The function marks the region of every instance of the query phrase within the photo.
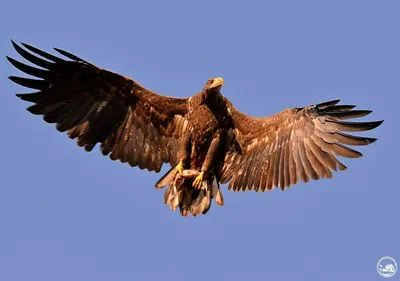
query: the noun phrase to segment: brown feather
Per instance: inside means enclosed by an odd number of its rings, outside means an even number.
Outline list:
[[[376,138],[354,136],[343,133],[342,131],[364,131],[373,129],[380,125],[383,121],[363,122],[351,122],[343,120],[366,116],[372,112],[368,110],[353,110],[354,105],[338,105],[339,99],[328,102],[301,108],[287,109],[275,115],[267,117],[252,117],[244,114],[235,109],[229,101],[230,110],[236,129],[235,137],[237,142],[241,144],[244,153],[240,156],[231,153],[222,167],[223,182],[231,180],[230,189],[237,190],[246,190],[248,184],[250,190],[263,191],[279,186],[283,189],[297,183],[299,178],[306,183],[311,179],[332,178],[331,170],[343,170],[348,168],[334,157],[335,155],[350,158],[359,158],[361,153],[344,145],[367,145],[374,142]]]
[[[163,162],[173,163],[179,148],[179,139],[184,135],[187,123],[185,116],[188,111],[187,99],[177,99],[163,96],[152,92],[144,88],[129,78],[99,68],[68,52],[56,48],[56,51],[72,60],[68,61],[48,53],[27,44],[22,44],[28,51],[12,42],[15,49],[22,57],[45,70],[23,64],[11,58],[7,58],[15,67],[27,74],[44,79],[40,80],[11,76],[9,80],[26,87],[41,90],[37,93],[18,95],[21,99],[36,103],[27,109],[32,113],[44,115],[44,121],[51,123],[56,123],[58,131],[68,131],[71,138],[78,138],[78,145],[83,147],[90,152],[98,142],[100,144],[103,155],[109,155],[112,160],[119,160],[144,169],[159,171]],[[161,140],[164,148],[160,150]],[[133,123],[137,128],[132,129]]]

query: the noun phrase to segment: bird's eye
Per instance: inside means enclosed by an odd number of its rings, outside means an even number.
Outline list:
[[[214,80],[215,79],[210,79],[209,82],[209,84],[212,84]]]

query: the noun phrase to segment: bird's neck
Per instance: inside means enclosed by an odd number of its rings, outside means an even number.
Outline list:
[[[204,92],[203,95],[202,103],[213,107],[217,106],[222,103],[223,98],[222,93],[221,95],[220,91],[216,91],[214,92]]]

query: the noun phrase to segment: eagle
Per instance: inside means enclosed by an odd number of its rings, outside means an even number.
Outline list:
[[[24,43],[19,45],[12,41],[16,52],[32,64],[26,64],[6,56],[10,63],[19,70],[37,79],[11,76],[10,80],[36,92],[16,95],[23,100],[33,103],[27,110],[33,114],[43,116],[44,122],[55,123],[58,131],[67,133],[71,139],[77,139],[77,144],[90,152],[99,142],[101,153],[111,159],[150,171],[160,172],[163,163],[169,163],[172,167],[154,186],[159,189],[166,187],[163,201],[173,210],[179,209],[182,216],[206,214],[214,200],[219,205],[225,205],[219,184],[229,183],[228,190],[264,192],[279,187],[283,190],[301,181],[306,182],[323,178],[332,178],[332,171],[345,170],[345,166],[336,157],[357,158],[363,154],[347,146],[363,146],[374,142],[376,138],[357,136],[344,133],[372,130],[384,121],[356,122],[347,120],[371,114],[371,110],[354,110],[355,105],[340,105],[338,99],[308,106],[286,109],[272,116],[253,117],[239,111],[220,91],[225,81],[220,77],[208,79],[201,91],[188,98],[178,98],[168,97],[149,90],[130,78],[101,68],[66,51],[54,48],[62,56],[56,56]]]

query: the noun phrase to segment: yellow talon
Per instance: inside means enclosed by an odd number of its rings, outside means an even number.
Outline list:
[[[183,163],[181,160],[176,167],[176,170],[179,175],[181,175],[184,169],[183,164]]]
[[[204,174],[203,170],[195,179],[193,182],[192,186],[193,184],[193,188],[194,187],[198,189],[200,189],[202,186],[203,178]]]

